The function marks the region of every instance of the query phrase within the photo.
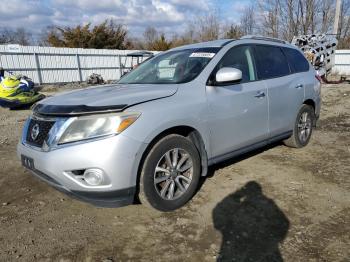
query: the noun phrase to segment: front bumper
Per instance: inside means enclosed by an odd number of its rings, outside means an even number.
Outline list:
[[[23,160],[23,156],[31,158],[34,164],[30,167],[30,171],[35,175],[60,191],[65,193],[73,197],[93,204],[97,206],[108,207],[117,207],[133,203],[136,186],[138,167],[143,152],[147,144],[131,139],[121,134],[115,136],[99,140],[67,146],[47,152],[26,145],[20,142],[17,147],[18,157]],[[99,186],[89,186],[74,178],[70,171],[75,170],[84,170],[91,168],[97,168],[103,171],[109,182],[107,184]]]
[[[32,174],[46,182],[57,190],[75,199],[83,201],[98,207],[120,207],[132,204],[134,202],[134,198],[136,187],[132,187],[124,189],[119,190],[102,192],[96,191],[97,192],[91,191],[79,191],[71,190],[63,186],[58,182],[50,177],[43,173],[38,170],[30,170]]]

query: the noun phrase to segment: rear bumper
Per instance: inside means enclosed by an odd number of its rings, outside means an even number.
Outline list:
[[[315,117],[316,117],[314,125],[315,127],[319,127],[318,126],[320,116],[321,106],[321,96],[317,96],[314,100],[315,100]]]
[[[315,110],[316,119],[319,119],[320,115],[321,105],[321,98],[319,95],[315,100],[316,107]]]

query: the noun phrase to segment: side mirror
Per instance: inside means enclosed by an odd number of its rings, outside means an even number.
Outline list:
[[[242,78],[242,71],[238,69],[229,67],[222,67],[216,74],[216,82],[219,83],[236,82],[241,80]]]

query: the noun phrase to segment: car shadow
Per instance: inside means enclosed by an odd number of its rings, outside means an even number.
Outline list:
[[[267,145],[263,147],[253,150],[243,154],[229,159],[214,165],[208,167],[207,175],[200,178],[200,179],[197,192],[200,192],[200,190],[208,178],[210,178],[214,176],[216,171],[223,168],[227,167],[249,158],[262,153],[271,149],[277,146],[283,145],[282,144],[282,142],[276,142]]]
[[[218,255],[217,261],[283,261],[279,248],[279,244],[283,241],[287,234],[289,227],[289,220],[273,200],[265,196],[262,191],[261,185],[254,181],[250,181],[240,189],[224,198],[221,202],[217,204],[212,213],[213,222],[216,230],[220,231],[222,235],[222,243],[220,251]]]

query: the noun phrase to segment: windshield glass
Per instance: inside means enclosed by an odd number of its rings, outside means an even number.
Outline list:
[[[125,84],[175,84],[189,82],[198,76],[219,50],[221,48],[198,48],[194,49],[191,49],[172,51],[159,55],[143,63],[138,67],[120,79],[118,83]]]

